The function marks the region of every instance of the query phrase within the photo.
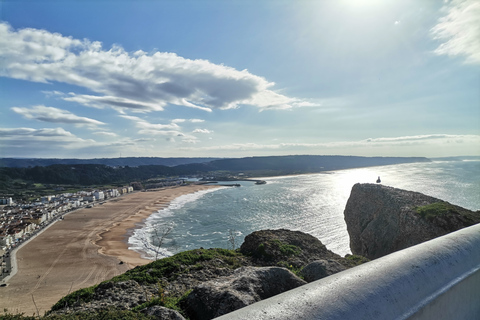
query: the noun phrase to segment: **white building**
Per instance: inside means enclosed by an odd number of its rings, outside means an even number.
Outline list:
[[[104,197],[104,192],[102,191],[95,191],[93,194],[97,200],[104,200],[105,196]]]
[[[12,205],[14,203],[11,197],[10,198],[2,199],[0,199],[0,205]]]
[[[106,192],[109,194],[109,197],[118,197],[120,194],[118,190],[116,189],[111,189]]]

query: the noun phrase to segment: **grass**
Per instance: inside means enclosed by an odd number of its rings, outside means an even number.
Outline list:
[[[224,261],[228,267],[234,269],[241,266],[239,258],[244,256],[242,254],[233,250],[223,249],[196,249],[179,253],[171,257],[160,259],[144,266],[139,266],[111,279],[110,281],[119,282],[129,280],[134,280],[141,284],[154,284],[158,282],[158,279],[165,278],[169,280],[174,280],[181,274],[186,273],[191,270],[200,269],[202,268],[201,262],[218,258]]]
[[[182,296],[178,297],[173,297],[165,296],[161,294],[157,297],[152,298],[151,300],[142,304],[132,308],[132,311],[139,311],[146,308],[158,305],[158,306],[162,306],[170,309],[175,310],[184,315],[184,312],[180,306],[180,305],[186,298],[190,294],[192,290],[187,290]]]
[[[76,304],[77,303],[85,303],[90,302],[93,298],[95,290],[97,286],[97,285],[85,288],[76,291],[64,297],[57,302],[57,303],[50,309],[54,311],[63,309],[66,306],[72,306]]]
[[[352,267],[357,266],[370,261],[368,258],[358,255],[348,254],[344,257],[347,261],[349,266]]]
[[[290,256],[299,254],[302,251],[301,248],[297,247],[297,246],[284,243],[279,240],[274,240],[272,241],[276,246],[277,244],[278,248],[283,255]]]
[[[431,220],[437,216],[441,216],[456,212],[455,207],[452,205],[446,202],[437,202],[431,204],[420,207],[415,208],[415,211],[423,218],[427,220]]]
[[[46,319],[50,319],[75,320],[112,320],[116,319],[131,320],[140,320],[155,319],[154,317],[148,316],[141,313],[128,310],[121,310],[110,308],[112,309],[101,310],[94,312],[80,312],[71,314],[63,315],[52,315],[47,317]]]

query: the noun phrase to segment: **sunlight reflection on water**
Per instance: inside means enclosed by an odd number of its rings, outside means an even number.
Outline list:
[[[267,185],[256,185],[250,182],[241,182],[242,188],[227,188],[197,195],[187,195],[180,198],[170,207],[152,216],[147,223],[146,229],[159,228],[166,224],[174,225],[174,230],[165,247],[169,254],[184,250],[201,247],[228,247],[228,230],[235,230],[238,235],[237,242],[239,246],[246,235],[256,230],[284,228],[306,232],[318,238],[331,250],[343,256],[350,252],[348,234],[343,216],[343,212],[352,187],[356,183],[374,183],[380,175],[383,185],[424,193],[473,210],[480,210],[480,162],[434,162],[353,169],[317,174],[294,176],[265,178]],[[129,241],[130,245],[138,250],[141,248],[133,235]]]

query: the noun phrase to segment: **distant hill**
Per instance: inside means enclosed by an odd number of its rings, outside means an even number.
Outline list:
[[[265,174],[274,175],[283,174],[310,173],[343,169],[387,165],[404,163],[425,162],[430,162],[429,158],[419,157],[370,157],[348,156],[327,156],[305,155],[293,155],[291,156],[252,157],[233,159],[222,159],[204,163],[203,165],[213,171],[252,172],[257,172],[261,171]]]
[[[206,158],[172,158],[150,157],[122,157],[120,158],[106,158],[84,159],[62,159],[50,158],[46,159],[42,158],[0,158],[0,167],[10,167],[23,168],[39,166],[43,167],[58,164],[70,165],[75,164],[100,164],[112,167],[125,166],[135,167],[149,165],[176,166],[185,164],[202,163],[220,159],[208,157]]]
[[[480,161],[480,156],[456,156],[454,157],[445,157],[431,158],[431,160],[436,161]]]
[[[85,185],[119,183],[125,183],[146,180],[152,178],[182,176],[211,176],[222,177],[235,176],[242,172],[247,176],[269,176],[308,173],[354,168],[416,162],[430,162],[428,158],[370,157],[342,156],[313,156],[303,155],[301,156],[288,156],[254,157],[234,159],[223,159],[200,163],[191,163],[174,166],[158,165],[140,165],[136,166],[126,165],[112,166],[116,159],[103,159],[110,160],[110,165],[102,164],[67,164],[63,163],[45,166],[13,167],[0,167],[0,189],[8,189],[17,179],[34,183],[67,184],[78,184]],[[189,161],[204,160],[208,158],[185,158]],[[151,159],[149,158],[130,158],[134,159]],[[69,162],[72,159],[64,159]]]

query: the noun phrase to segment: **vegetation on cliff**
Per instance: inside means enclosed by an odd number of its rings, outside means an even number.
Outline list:
[[[456,217],[465,221],[466,223],[470,222],[473,224],[480,222],[478,211],[477,213],[451,204],[443,201],[439,201],[424,206],[416,207],[415,210],[421,217],[427,220],[432,221],[436,218],[452,218]]]

